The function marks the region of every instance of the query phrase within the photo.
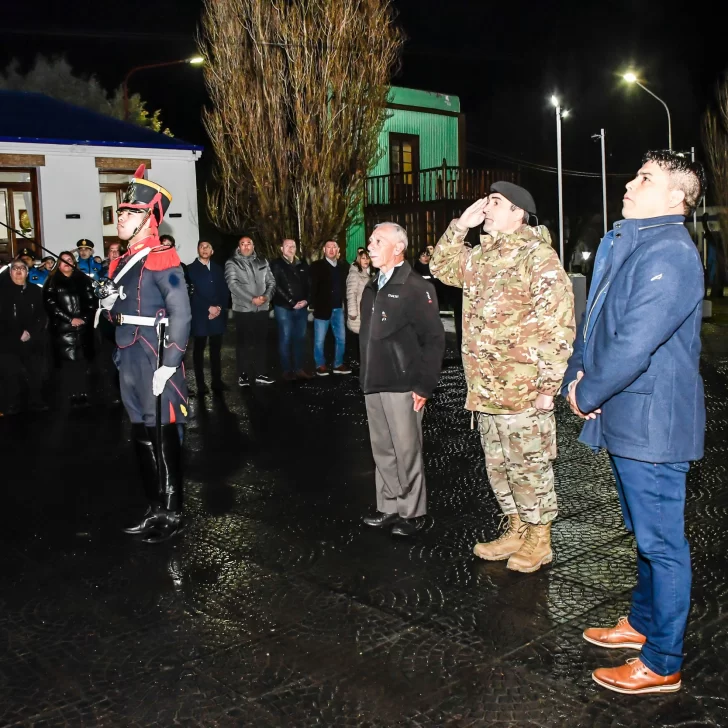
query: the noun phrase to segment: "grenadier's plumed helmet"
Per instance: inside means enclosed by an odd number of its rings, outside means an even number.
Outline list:
[[[141,164],[136,171],[125,193],[119,209],[151,210],[153,219],[157,226],[162,222],[172,200],[172,195],[162,186],[152,181],[144,179],[145,165]]]

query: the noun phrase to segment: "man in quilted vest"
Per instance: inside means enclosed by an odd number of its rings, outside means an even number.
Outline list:
[[[476,413],[489,481],[509,527],[492,542],[475,544],[474,553],[485,560],[506,560],[508,569],[529,573],[552,561],[550,526],[558,512],[551,461],[556,457],[554,398],[560,387],[575,337],[574,307],[572,286],[551,244],[549,233],[544,226],[529,227],[529,218],[536,213],[535,201],[527,190],[509,182],[495,182],[491,187],[491,194],[470,206],[459,219],[453,220],[436,247],[429,266],[433,275],[445,284],[463,288],[463,328],[462,357],[467,383],[466,409]],[[480,246],[470,248],[463,244],[469,229],[483,224]]]

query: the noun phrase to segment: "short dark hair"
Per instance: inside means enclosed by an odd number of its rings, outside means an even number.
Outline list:
[[[159,237],[160,242],[168,242],[174,247],[176,247],[176,242],[174,237],[170,234],[164,234]]]
[[[685,196],[684,203],[686,216],[691,215],[705,193],[707,186],[706,176],[702,163],[695,161],[691,161],[686,155],[670,150],[652,150],[645,154],[642,161],[643,165],[651,161],[655,163],[662,169],[671,175],[671,186],[684,192]]]

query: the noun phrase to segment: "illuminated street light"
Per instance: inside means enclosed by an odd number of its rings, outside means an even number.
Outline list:
[[[667,113],[668,125],[668,149],[672,151],[672,141],[671,120],[669,108],[665,102],[648,88],[641,83],[633,72],[630,72],[623,74],[623,79],[629,83],[634,83],[656,99],[663,105]]]
[[[584,251],[581,253],[582,259],[584,262],[588,261],[591,256],[591,251]]]
[[[138,66],[131,69],[126,75],[123,82],[124,120],[128,122],[129,114],[129,106],[128,83],[131,76],[136,72],[140,70],[163,67],[182,64],[196,65],[200,65],[204,63],[204,58],[201,56],[195,56],[191,58]]]

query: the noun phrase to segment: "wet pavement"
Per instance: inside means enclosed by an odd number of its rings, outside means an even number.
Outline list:
[[[598,688],[589,677],[594,667],[621,664],[633,652],[600,650],[580,639],[584,627],[611,624],[626,611],[635,577],[634,545],[624,530],[607,460],[576,443],[579,423],[560,403],[558,412],[560,456],[555,467],[560,516],[553,526],[554,564],[528,576],[474,558],[472,544],[496,535],[499,517],[487,481],[479,441],[463,408],[463,371],[450,360],[424,419],[430,512],[416,538],[400,541],[359,524],[374,505],[373,471],[363,402],[356,377],[329,377],[308,383],[229,391],[223,399],[193,400],[187,435],[187,532],[179,541],[151,547],[118,530],[142,510],[128,421],[117,406],[100,406],[88,411],[0,420],[3,549],[0,555],[0,726],[291,726],[552,727],[728,726],[722,650],[727,635],[726,518],[728,507],[725,433],[728,428],[728,328],[719,321],[705,325],[704,373],[708,397],[707,456],[690,472],[687,523],[695,570],[682,693],[661,697],[621,696]],[[233,351],[226,345],[224,365],[231,385],[234,379]]]

